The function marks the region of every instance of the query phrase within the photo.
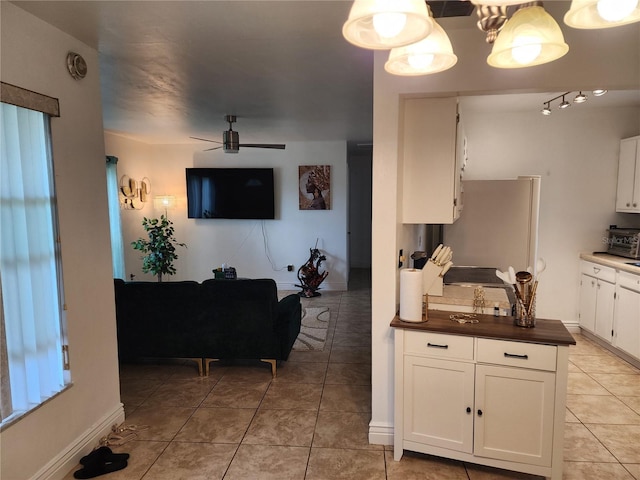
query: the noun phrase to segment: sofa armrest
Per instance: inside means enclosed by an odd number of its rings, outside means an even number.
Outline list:
[[[285,297],[278,302],[277,309],[277,317],[274,327],[280,339],[283,352],[283,359],[286,360],[293,345],[300,332],[301,324],[302,310],[300,298],[297,294],[292,294]]]

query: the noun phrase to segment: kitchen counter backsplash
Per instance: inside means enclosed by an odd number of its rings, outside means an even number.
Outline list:
[[[579,255],[581,259],[596,263],[634,274],[640,275],[640,261],[634,261],[633,259],[616,256],[604,253],[583,253]]]

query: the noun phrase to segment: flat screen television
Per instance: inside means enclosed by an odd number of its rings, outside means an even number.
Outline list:
[[[259,219],[275,219],[274,198],[274,179],[273,168],[186,168],[186,175],[188,212],[188,218]]]

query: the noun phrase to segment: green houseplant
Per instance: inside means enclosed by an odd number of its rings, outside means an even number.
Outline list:
[[[159,282],[161,283],[163,274],[170,275],[176,274],[176,270],[173,264],[174,260],[178,259],[178,255],[175,252],[177,246],[187,247],[184,243],[178,243],[175,238],[173,224],[164,214],[159,219],[155,218],[149,219],[145,217],[141,223],[148,235],[148,239],[141,238],[131,243],[134,249],[144,252],[142,269],[144,273],[151,273],[157,276]]]

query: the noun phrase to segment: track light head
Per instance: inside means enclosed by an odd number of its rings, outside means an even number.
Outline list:
[[[560,109],[565,109],[571,106],[571,104],[565,100],[565,95],[562,95],[562,103],[557,107]]]
[[[573,101],[575,103],[583,103],[587,101],[588,97],[580,91],[578,95],[577,94]]]
[[[592,92],[594,96],[601,96],[607,93],[609,91],[605,89],[595,89],[597,90],[593,90]]]
[[[541,111],[542,114],[546,116],[548,116],[552,114],[552,112],[550,108],[550,102],[546,102],[544,107]]]

